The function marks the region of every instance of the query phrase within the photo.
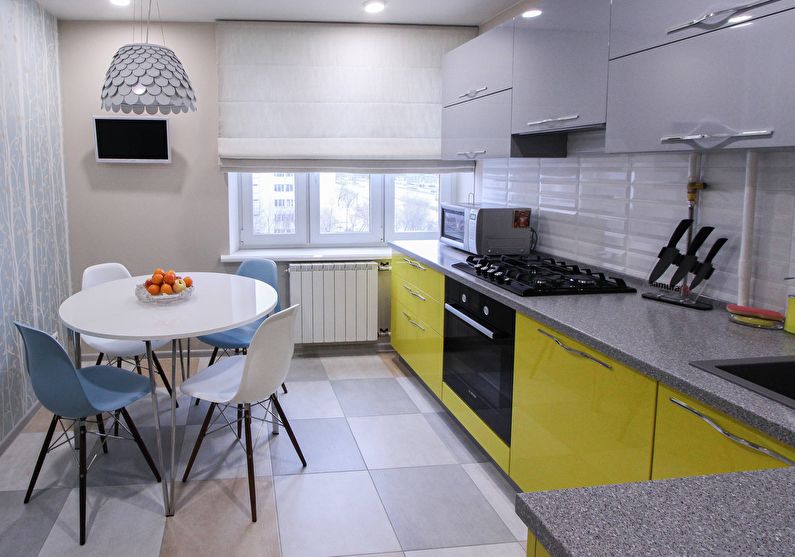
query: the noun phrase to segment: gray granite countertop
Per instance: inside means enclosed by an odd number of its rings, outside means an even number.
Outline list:
[[[782,469],[573,489],[519,494],[516,500],[516,511],[552,556],[662,555],[794,555],[795,548],[795,468]]]
[[[644,286],[638,282],[633,284],[640,292],[636,294],[611,294],[587,296],[556,296],[523,298],[452,268],[453,263],[465,260],[468,254],[432,240],[390,242],[390,246],[433,268],[482,292],[526,315],[573,338],[646,375],[728,414],[791,446],[795,446],[795,410],[689,365],[690,361],[700,360],[781,356],[795,356],[795,336],[779,331],[765,331],[731,324],[724,310],[700,311],[643,299],[639,296]]]

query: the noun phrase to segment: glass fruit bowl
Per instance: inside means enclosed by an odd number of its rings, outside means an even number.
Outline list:
[[[135,294],[139,301],[144,303],[165,304],[187,299],[191,297],[195,286],[187,287],[179,293],[173,294],[161,294],[154,296],[147,291],[144,284],[138,284],[135,288]]]

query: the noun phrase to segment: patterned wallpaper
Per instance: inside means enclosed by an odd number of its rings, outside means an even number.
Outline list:
[[[689,170],[689,154],[682,153],[604,154],[604,132],[590,132],[570,135],[568,158],[562,159],[497,159],[480,162],[480,177],[476,189],[478,199],[484,202],[530,206],[534,212],[534,226],[539,232],[539,249],[560,257],[600,266],[636,277],[647,277],[660,249],[667,242],[678,220],[687,217],[686,186]],[[795,150],[760,151],[753,254],[752,303],[782,311],[786,305],[787,286],[782,278],[795,275]],[[715,259],[716,270],[707,285],[706,294],[725,301],[736,301],[746,153],[743,149],[705,153],[702,158],[703,178],[709,187],[702,192],[695,223],[716,227],[701,254],[721,235],[730,239]]]
[[[21,342],[13,325],[15,319],[51,331],[59,330],[57,312],[59,304],[70,293],[65,192],[63,169],[56,19],[43,10],[34,0],[0,0],[0,168],[0,380],[0,439],[6,436],[31,407],[35,399],[23,367]]]

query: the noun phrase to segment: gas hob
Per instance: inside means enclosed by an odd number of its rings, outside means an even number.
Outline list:
[[[622,278],[608,277],[603,273],[537,255],[515,256],[504,255],[494,256],[480,256],[474,255],[468,257],[466,261],[453,264],[455,268],[486,281],[520,296],[571,295],[611,293],[633,293],[637,290],[629,286]]]

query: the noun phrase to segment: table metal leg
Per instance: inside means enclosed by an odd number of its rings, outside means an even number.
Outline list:
[[[182,339],[178,339],[179,354],[179,358],[181,371],[181,375],[182,381],[186,380],[185,362],[183,358],[183,350]]]
[[[190,378],[191,372],[191,337],[187,338],[187,377]]]
[[[69,329],[69,335],[71,338],[73,345],[73,350],[74,364],[76,369],[81,369],[82,358],[81,353],[81,344],[80,333]],[[74,441],[74,449],[79,451],[80,445],[80,432],[78,423],[78,419],[73,423]]]
[[[176,381],[177,340],[172,340],[171,380],[172,389],[171,398],[171,459],[169,476],[170,484],[170,515],[173,515],[175,510],[175,478],[176,466],[175,457],[176,435],[176,399],[178,391]],[[184,376],[184,367],[183,369],[183,378]]]
[[[165,472],[160,423],[159,408],[156,390],[155,374],[152,353],[151,341],[146,341],[145,344],[149,373],[154,421],[155,432],[159,470],[162,478],[162,488],[165,516],[172,516],[173,514],[170,504],[168,489],[168,477]],[[173,456],[174,448],[173,443],[171,449]]]

